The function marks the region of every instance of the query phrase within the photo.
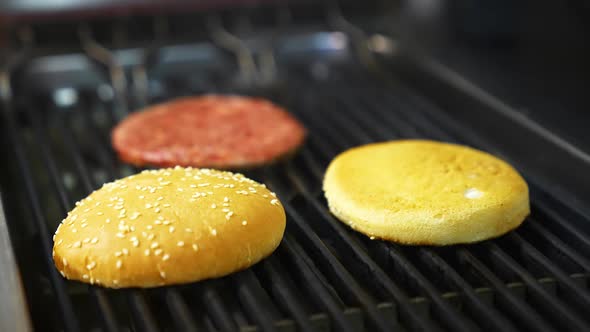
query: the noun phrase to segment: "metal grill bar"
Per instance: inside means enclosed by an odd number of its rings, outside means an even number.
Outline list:
[[[195,322],[182,297],[176,289],[167,289],[164,293],[165,300],[176,325],[177,330],[184,331],[191,331],[195,332],[198,330]]]
[[[584,268],[585,271],[590,272],[590,261],[586,258],[581,255],[577,252],[571,247],[566,244],[553,234],[550,231],[540,224],[540,221],[535,218],[529,218],[532,222],[526,225],[531,228],[540,236],[554,247],[564,254],[569,258],[580,266]]]
[[[478,321],[482,323],[486,329],[502,331],[516,331],[516,328],[496,310],[486,303],[478,296],[470,285],[445,261],[434,251],[429,249],[420,249],[419,255],[430,264],[435,266],[442,271],[445,277],[447,277],[450,282],[455,285],[456,290],[463,293],[469,306],[465,309],[476,311],[473,313]]]
[[[39,235],[44,256],[44,260],[47,265],[49,277],[63,317],[65,331],[80,331],[79,322],[74,312],[72,303],[66,292],[65,281],[54,267],[52,256],[52,243],[50,239],[50,233],[39,201],[39,197],[32,179],[32,173],[20,140],[15,120],[13,117],[14,111],[9,103],[5,103],[3,112],[9,137],[15,153],[17,163],[22,173],[24,185],[30,201],[31,209],[35,219],[36,224],[39,229]]]
[[[43,133],[37,116],[30,114],[30,110],[27,108],[27,114],[32,123],[37,143],[46,166],[57,195],[64,217],[72,207],[71,201],[72,201],[62,183],[59,179],[59,174],[53,157],[53,153],[50,149],[50,147],[43,143],[48,141],[48,137]],[[117,324],[112,309],[106,296],[103,290],[92,287],[88,287],[90,294],[96,299],[98,308],[103,318],[104,327],[109,331],[117,331]]]
[[[511,315],[513,319],[522,324],[524,327],[532,329],[536,331],[554,331],[546,321],[521,299],[514,295],[502,281],[480,261],[465,249],[461,249],[458,253],[459,258],[473,267],[491,285],[503,301],[504,306],[508,308],[507,312]]]
[[[263,331],[268,332],[278,331],[274,324],[276,320],[277,316],[273,315],[273,311],[271,307],[267,305],[262,305],[261,297],[256,295],[255,290],[256,288],[259,292],[263,291],[260,285],[254,276],[251,270],[242,272],[239,277],[234,278],[237,285],[239,298],[243,302],[245,310],[254,318],[258,325]]]
[[[273,295],[279,300],[279,304],[282,302],[289,312],[294,318],[299,328],[304,331],[312,331],[313,328],[307,314],[303,308],[303,304],[298,299],[293,289],[288,284],[282,275],[286,272],[281,268],[280,263],[274,255],[267,259],[269,260],[262,263],[262,268],[268,276],[271,283],[271,287],[273,291]]]
[[[342,307],[336,303],[329,291],[324,287],[318,277],[319,272],[313,272],[312,270],[318,271],[315,265],[304,252],[301,246],[293,239],[288,235],[286,235],[283,241],[282,249],[286,251],[292,258],[298,269],[308,283],[314,293],[318,294],[318,296],[314,298],[322,308],[328,312],[332,317],[338,329],[344,331],[354,331],[352,326],[347,320],[343,313]]]

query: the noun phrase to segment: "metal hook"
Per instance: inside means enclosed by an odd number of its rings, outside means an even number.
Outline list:
[[[85,25],[81,25],[78,32],[81,41],[82,47],[88,56],[107,68],[112,86],[116,102],[118,107],[116,108],[115,115],[118,119],[122,119],[127,114],[127,106],[124,99],[127,94],[127,82],[123,68],[117,61],[115,57],[110,50],[100,44],[93,38],[89,26]]]
[[[350,37],[357,56],[363,64],[369,67],[374,67],[377,63],[369,45],[369,39],[364,31],[345,18],[337,0],[333,0],[331,1],[327,1],[327,11],[328,23],[338,30],[341,30]]]
[[[259,59],[261,79],[263,83],[269,83],[274,81],[278,72],[277,67],[276,58],[274,52],[274,46],[279,36],[283,35],[284,31],[290,23],[292,18],[291,12],[288,6],[286,4],[277,8],[276,17],[277,28],[273,30],[269,42],[265,44],[259,55]]]
[[[131,72],[134,89],[137,101],[140,106],[144,106],[148,103],[149,87],[149,83],[148,68],[156,62],[158,58],[160,47],[168,34],[169,28],[167,17],[156,17],[153,21],[154,39],[150,46],[145,48],[139,63],[133,67]]]
[[[13,53],[9,53],[0,68],[0,99],[6,111],[13,109],[11,106],[13,95],[11,76],[12,72],[23,62],[32,47],[34,39],[33,31],[31,27],[27,26],[18,30],[17,34],[22,45],[21,49]]]
[[[251,84],[255,83],[258,75],[256,64],[252,53],[242,40],[224,29],[219,16],[214,14],[207,17],[206,23],[213,42],[222,48],[229,51],[235,55],[238,65],[240,73],[240,78],[247,84]]]

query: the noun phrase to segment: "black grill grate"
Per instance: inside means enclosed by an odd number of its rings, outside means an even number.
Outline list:
[[[121,110],[141,107],[128,85],[120,86],[120,70],[107,61],[114,98],[105,100],[96,89],[77,87],[60,93],[75,93],[76,98],[65,106],[56,102],[56,89],[36,90],[16,84],[13,98],[8,94],[2,111],[8,145],[4,155],[14,155],[13,179],[3,179],[4,200],[12,206],[25,205],[28,211],[13,210],[7,217],[15,244],[24,250],[16,253],[22,270],[31,271],[23,276],[34,325],[38,330],[130,330],[253,331],[331,330],[338,331],[413,329],[462,331],[487,330],[502,331],[525,330],[589,330],[590,296],[587,286],[589,268],[590,236],[584,218],[552,198],[548,189],[531,182],[533,213],[521,228],[501,238],[474,245],[440,248],[403,246],[371,240],[348,229],[329,214],[320,186],[326,164],[341,150],[360,144],[391,139],[421,137],[474,144],[493,152],[502,152],[475,136],[462,141],[463,132],[453,132],[458,125],[417,92],[390,77],[378,77],[350,59],[344,62],[321,62],[323,76],[320,80],[307,59],[303,65],[282,65],[280,84],[262,87],[232,85],[229,73],[222,72],[216,84],[196,83],[179,76],[177,80],[149,78],[178,95],[217,92],[234,92],[265,96],[287,107],[311,129],[308,142],[294,160],[250,172],[246,175],[266,183],[283,200],[288,217],[287,235],[275,254],[253,268],[225,278],[190,285],[149,290],[109,290],[65,281],[53,267],[51,234],[73,203],[104,182],[138,171],[120,163],[109,146],[109,132]],[[159,93],[149,96],[151,101],[164,99],[172,95]],[[87,74],[101,70],[89,67]],[[34,223],[18,222],[29,219]]]

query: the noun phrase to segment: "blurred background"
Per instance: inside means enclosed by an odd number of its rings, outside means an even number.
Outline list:
[[[369,36],[380,33],[390,38],[402,50],[418,50],[439,60],[526,115],[537,119],[564,137],[588,149],[590,145],[584,132],[590,120],[586,95],[589,69],[590,5],[584,0],[550,1],[469,0],[359,1],[294,1],[250,0],[196,1],[130,0],[124,1],[102,0],[4,0],[0,6],[3,50],[18,48],[18,37],[23,38],[23,27],[27,28],[25,33],[39,46],[62,53],[79,44],[79,25],[83,24],[92,27],[94,38],[106,46],[115,49],[141,45],[160,37],[159,42],[168,44],[206,39],[209,34],[205,17],[212,12],[220,14],[227,22],[228,29],[247,39],[284,25],[299,28],[322,25],[334,29],[334,25],[330,26],[330,11],[337,5],[346,19],[361,28]],[[289,8],[289,15],[277,14],[276,8]],[[160,22],[161,31],[154,31],[153,18]],[[382,39],[377,39],[379,46],[387,48]]]

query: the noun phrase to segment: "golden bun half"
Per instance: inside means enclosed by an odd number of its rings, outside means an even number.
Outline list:
[[[66,278],[113,288],[130,287],[149,287],[186,283],[223,276],[249,267],[272,253],[280,243],[284,232],[286,220],[284,209],[274,194],[264,186],[239,174],[214,170],[176,167],[167,169],[145,171],[107,184],[78,203],[55,231],[53,256],[56,267]]]
[[[354,229],[369,236],[405,244],[444,245],[476,242],[499,236],[519,226],[530,212],[528,186],[519,173],[507,163],[487,153],[464,146],[424,140],[400,140],[362,146],[343,152],[333,160],[326,171],[323,186],[330,210],[339,219]]]

